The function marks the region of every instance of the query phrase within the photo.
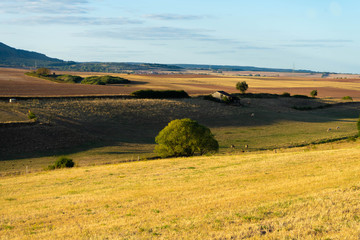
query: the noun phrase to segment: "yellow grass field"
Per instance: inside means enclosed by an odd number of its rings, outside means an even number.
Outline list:
[[[98,166],[91,166],[5,177],[0,178],[0,239],[7,239],[359,239],[360,235],[360,147],[358,143],[345,143],[333,149],[329,144],[327,149],[317,150],[297,149],[291,152],[277,153],[253,153],[234,155],[169,159]]]

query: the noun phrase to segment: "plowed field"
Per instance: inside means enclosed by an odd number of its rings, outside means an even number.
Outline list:
[[[324,97],[341,98],[345,96],[350,96],[355,100],[360,100],[360,78],[339,78],[331,77],[329,78],[288,76],[270,77],[259,77],[212,75],[186,74],[168,75],[139,75],[111,74],[111,75],[124,77],[132,81],[132,84],[122,85],[105,85],[107,86],[74,84],[57,83],[24,75],[27,70],[3,68],[0,68],[0,96],[14,97],[19,96],[70,96],[103,95],[125,95],[140,89],[155,89],[162,90],[167,89],[180,90],[184,90],[191,94],[209,94],[218,90],[223,90],[231,93],[238,92],[235,88],[236,83],[240,81],[246,81],[249,86],[248,92],[259,93],[279,93],[288,92],[292,94],[301,94],[308,95],[314,89],[318,89],[318,97]],[[69,73],[71,74],[84,76],[97,75],[104,75],[104,73]]]

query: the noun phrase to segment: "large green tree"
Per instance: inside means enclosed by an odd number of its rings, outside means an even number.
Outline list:
[[[192,156],[196,153],[199,153],[201,155],[208,153],[214,153],[218,151],[219,145],[217,141],[214,137],[209,128],[206,127],[191,119],[186,118],[184,119],[179,119],[171,121],[163,130],[161,130],[155,140],[157,144],[154,151],[162,157],[173,157],[188,156]]]

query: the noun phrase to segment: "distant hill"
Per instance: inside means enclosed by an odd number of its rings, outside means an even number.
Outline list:
[[[26,68],[33,67],[42,67],[49,66],[53,64],[60,64],[60,65],[65,63],[65,61],[59,59],[47,57],[46,55],[40,53],[29,51],[17,49],[11,47],[4,44],[0,42],[0,67],[22,67]]]
[[[306,70],[280,69],[276,68],[265,68],[246,66],[211,65],[183,64],[167,64],[145,63],[119,62],[83,62],[65,61],[55,58],[51,58],[43,54],[31,51],[16,49],[6,45],[0,42],[0,67],[31,68],[47,67],[56,70],[92,72],[103,72],[122,73],[127,72],[142,73],[142,71],[153,72],[155,73],[159,71],[172,71],[176,72],[186,70],[210,70],[219,72],[224,71],[244,71],[277,72],[294,72],[311,73],[314,71]]]
[[[241,66],[221,65],[209,65],[189,64],[174,64],[177,66],[181,67],[185,69],[194,70],[203,70],[224,71],[249,71],[270,72],[288,72],[307,73],[311,73],[315,71],[307,70],[295,70],[291,69],[271,68],[266,68],[247,66]]]

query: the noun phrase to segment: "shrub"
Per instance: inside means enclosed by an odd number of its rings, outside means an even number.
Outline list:
[[[283,97],[291,97],[291,94],[287,92],[285,92],[280,95]]]
[[[130,83],[130,81],[126,79],[120,77],[108,76],[89,76],[91,77],[87,77],[80,82],[83,84],[93,84],[97,85],[114,84],[125,84]]]
[[[36,70],[36,74],[39,75],[46,76],[50,75],[51,72],[50,69],[46,68],[40,68]]]
[[[68,158],[64,156],[60,157],[55,161],[54,168],[70,168],[74,167],[75,164],[72,159]],[[50,166],[49,167],[50,169]]]
[[[29,119],[34,119],[35,121],[37,117],[36,116],[31,110],[29,110],[27,115]]]
[[[236,89],[237,89],[243,94],[245,93],[248,88],[248,83],[247,85],[246,81],[242,81],[244,82],[238,82],[236,85]]]
[[[305,95],[301,95],[297,94],[298,95],[293,95],[294,98],[298,98],[309,99],[309,97]]]
[[[311,97],[314,98],[316,97],[318,93],[317,90],[312,90],[310,93]]]
[[[214,153],[218,151],[219,145],[214,136],[211,132],[209,128],[201,125],[197,122],[193,120],[187,118],[185,119],[179,119],[171,121],[164,129],[160,131],[158,135],[155,139],[155,142],[158,144],[155,148],[155,152],[159,154],[162,157],[173,157],[188,156],[192,156],[196,153],[199,153],[201,155],[208,153]]]
[[[56,78],[58,80],[65,82],[76,83],[80,83],[83,79],[83,78],[79,76],[75,76],[66,74],[65,75],[61,75]]]
[[[360,137],[360,117],[357,123],[357,126],[359,134]]]
[[[137,98],[143,98],[158,99],[162,99],[181,98],[189,98],[189,95],[183,90],[139,90],[132,93],[130,94],[133,96]]]
[[[346,96],[341,99],[346,100],[354,101],[353,100],[353,98],[349,96]]]

